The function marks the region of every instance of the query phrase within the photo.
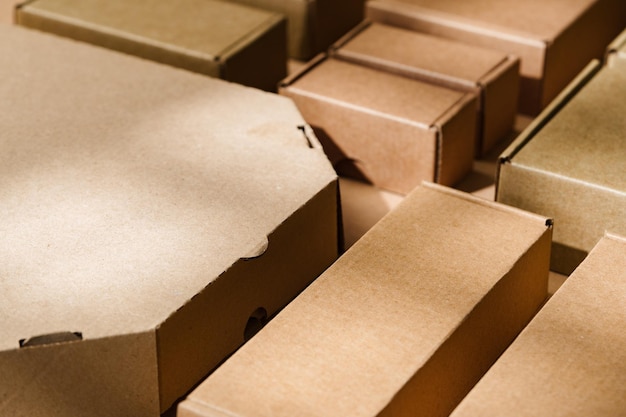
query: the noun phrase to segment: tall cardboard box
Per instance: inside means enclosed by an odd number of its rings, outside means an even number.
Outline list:
[[[500,140],[507,136],[512,130],[517,110],[519,83],[519,59],[510,55],[396,27],[365,21],[331,47],[334,57],[400,74],[460,91],[471,92],[477,96],[477,123],[476,156],[482,157]]]
[[[497,176],[496,201],[555,218],[555,224],[552,269],[566,275],[570,274],[607,230],[626,235],[626,136],[626,117],[626,71],[603,67],[595,60],[563,92],[501,155]]]
[[[335,263],[249,342],[232,356],[178,405],[178,417],[235,416],[239,417],[344,416],[368,417],[394,415],[447,416],[531,318],[546,297],[551,229],[547,219],[437,185],[421,185],[358,241]]]
[[[279,93],[292,98],[305,118],[312,126],[339,174],[360,179],[387,190],[407,194],[424,180],[433,181],[446,185],[453,185],[471,171],[473,162],[476,122],[475,111],[477,98],[471,93],[465,93],[324,55],[319,56],[280,84]]]
[[[516,55],[521,58],[520,112],[536,116],[580,72],[591,59],[602,57],[609,42],[626,27],[626,3],[622,0],[532,0],[528,1],[508,0],[482,0],[478,1],[456,0],[439,1],[421,0],[368,0],[365,14],[372,20],[404,27]]]
[[[453,413],[451,417],[476,416],[510,416],[557,417],[622,416],[626,409],[626,334],[623,330],[626,324],[626,239],[616,235],[605,235],[589,255],[546,304],[526,328]]]
[[[21,25],[45,31],[211,76],[262,89],[275,92],[279,81],[287,75],[286,22],[283,15],[247,6],[212,0],[189,0],[171,1],[149,0],[34,0],[25,3],[16,10],[16,22]]]
[[[0,26],[0,106],[0,219],[0,410],[6,416],[158,416],[240,345],[264,321],[294,297],[337,258],[337,176],[293,103],[284,97],[198,75],[19,27]]]
[[[269,10],[283,14],[287,17],[287,27],[288,51],[289,57],[299,60],[307,61],[317,54],[326,50],[329,45],[363,20],[365,0],[227,0]]]

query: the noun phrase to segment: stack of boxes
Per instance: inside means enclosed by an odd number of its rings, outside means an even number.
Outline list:
[[[155,1],[35,0],[18,5],[12,20],[25,28],[1,26],[3,86],[0,142],[3,158],[1,265],[0,409],[12,415],[154,416],[164,413],[189,417],[307,415],[500,415],[512,412],[551,415],[575,411],[584,416],[623,409],[623,341],[613,332],[626,321],[614,307],[626,299],[618,281],[626,231],[624,100],[626,96],[624,41],[626,6],[621,0],[503,1],[352,0],[348,1],[187,0],[170,4]],[[351,224],[341,190],[355,180],[377,195],[395,195],[400,204],[345,251],[344,228]],[[491,162],[496,202],[457,190],[479,162]],[[572,276],[545,306],[550,270]],[[596,353],[603,356],[596,366],[569,367]],[[520,113],[531,120],[518,135]],[[607,308],[602,303],[612,287],[616,295]],[[558,377],[588,383],[558,384]],[[607,320],[589,321],[588,315],[605,315]],[[582,390],[597,392],[584,402]],[[571,398],[565,407],[553,398]]]

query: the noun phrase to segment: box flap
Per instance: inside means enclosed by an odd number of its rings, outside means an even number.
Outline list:
[[[190,395],[191,402],[204,403],[219,412],[206,415],[254,416],[258,415],[377,416],[390,403],[398,392],[482,302],[485,296],[520,260],[539,239],[543,254],[532,259],[535,265],[542,264],[547,279],[550,227],[545,218],[435,185],[423,185],[405,198],[401,204],[361,238],[332,266],[239,351],[221,366]],[[524,283],[536,273],[524,270]]]
[[[391,66],[401,68],[408,72],[420,75],[427,80],[433,79],[446,82],[448,86],[465,90],[477,88],[482,78],[508,60],[507,55],[496,51],[472,46],[426,34],[377,23],[372,23],[357,33],[353,33],[350,39],[346,39],[336,44],[334,48],[337,54],[348,59],[352,57],[361,60],[372,61],[387,68]]]
[[[606,235],[595,247],[588,256],[556,292],[511,346],[452,414],[453,417],[522,415],[527,416],[609,416],[622,415],[626,407],[626,334],[623,330],[626,326],[626,242],[623,237]]]
[[[0,350],[15,349],[20,339],[58,332],[81,332],[85,340],[145,331],[155,327],[240,258],[248,256],[286,218],[337,177],[320,147],[307,139],[299,127],[305,124],[294,104],[286,98],[28,30],[0,26],[0,75],[3,80],[0,143],[0,231],[1,296]]]

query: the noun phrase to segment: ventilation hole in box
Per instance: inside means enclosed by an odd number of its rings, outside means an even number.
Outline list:
[[[244,341],[247,341],[251,338],[266,324],[267,320],[267,312],[265,308],[259,307],[251,314],[247,322],[244,332]]]

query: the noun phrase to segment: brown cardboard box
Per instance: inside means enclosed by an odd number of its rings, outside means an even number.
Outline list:
[[[458,0],[432,1],[428,0],[369,0],[366,6],[366,15],[373,20],[417,30],[513,54],[520,57],[522,81],[520,92],[520,112],[536,115],[577,75],[591,59],[603,57],[606,46],[626,25],[626,3],[622,0],[479,0],[474,1]]]
[[[337,177],[314,136],[290,99],[18,27],[0,26],[0,54],[2,86],[0,93],[0,219],[0,409],[3,415],[54,416],[158,416],[241,344],[258,324],[281,308],[335,260],[338,253],[337,208]]]
[[[29,27],[76,39],[159,62],[269,91],[276,91],[277,83],[287,75],[286,36],[286,21],[282,15],[241,5],[211,0],[181,0],[176,2],[155,0],[35,0],[19,6],[16,16],[17,23]]]
[[[325,51],[329,45],[355,26],[364,18],[364,0],[230,0],[228,1],[235,2],[269,10],[286,15],[288,30],[288,53],[291,58],[302,60],[308,60],[312,58],[318,53]]]
[[[385,70],[461,91],[473,92],[478,98],[476,156],[480,157],[490,150],[494,144],[508,135],[512,130],[517,110],[519,83],[519,59],[502,53],[400,28],[366,21],[335,44],[331,49],[335,57]]]
[[[426,184],[418,187],[281,312],[260,332],[196,388],[178,407],[178,417],[235,416],[239,417],[326,416],[448,415],[534,314],[546,297],[551,231],[544,218],[440,186]]]
[[[359,178],[382,188],[405,194],[409,192],[423,180],[435,181],[447,185],[454,184],[472,169],[476,123],[475,110],[475,96],[401,76],[321,55],[283,82],[278,90],[282,94],[293,98],[304,117],[315,129],[338,173]]]
[[[626,239],[608,234],[597,245],[583,262],[549,301],[453,413],[452,417],[473,416],[542,416],[595,417],[624,415],[626,408],[626,334],[623,330],[626,324]]]
[[[626,72],[609,68],[601,69],[600,62],[594,61],[563,92],[504,152],[500,158],[496,195],[497,201],[554,218],[555,224],[552,270],[569,275],[608,229],[621,234],[626,234],[626,140],[626,118]]]
[[[15,7],[21,0],[0,0],[0,24],[8,24],[13,22],[14,18],[14,11]]]
[[[605,61],[608,66],[616,66],[621,63],[622,65],[626,65],[623,61],[626,61],[626,28],[620,35],[613,40],[609,45],[607,49],[607,54],[605,58]]]

